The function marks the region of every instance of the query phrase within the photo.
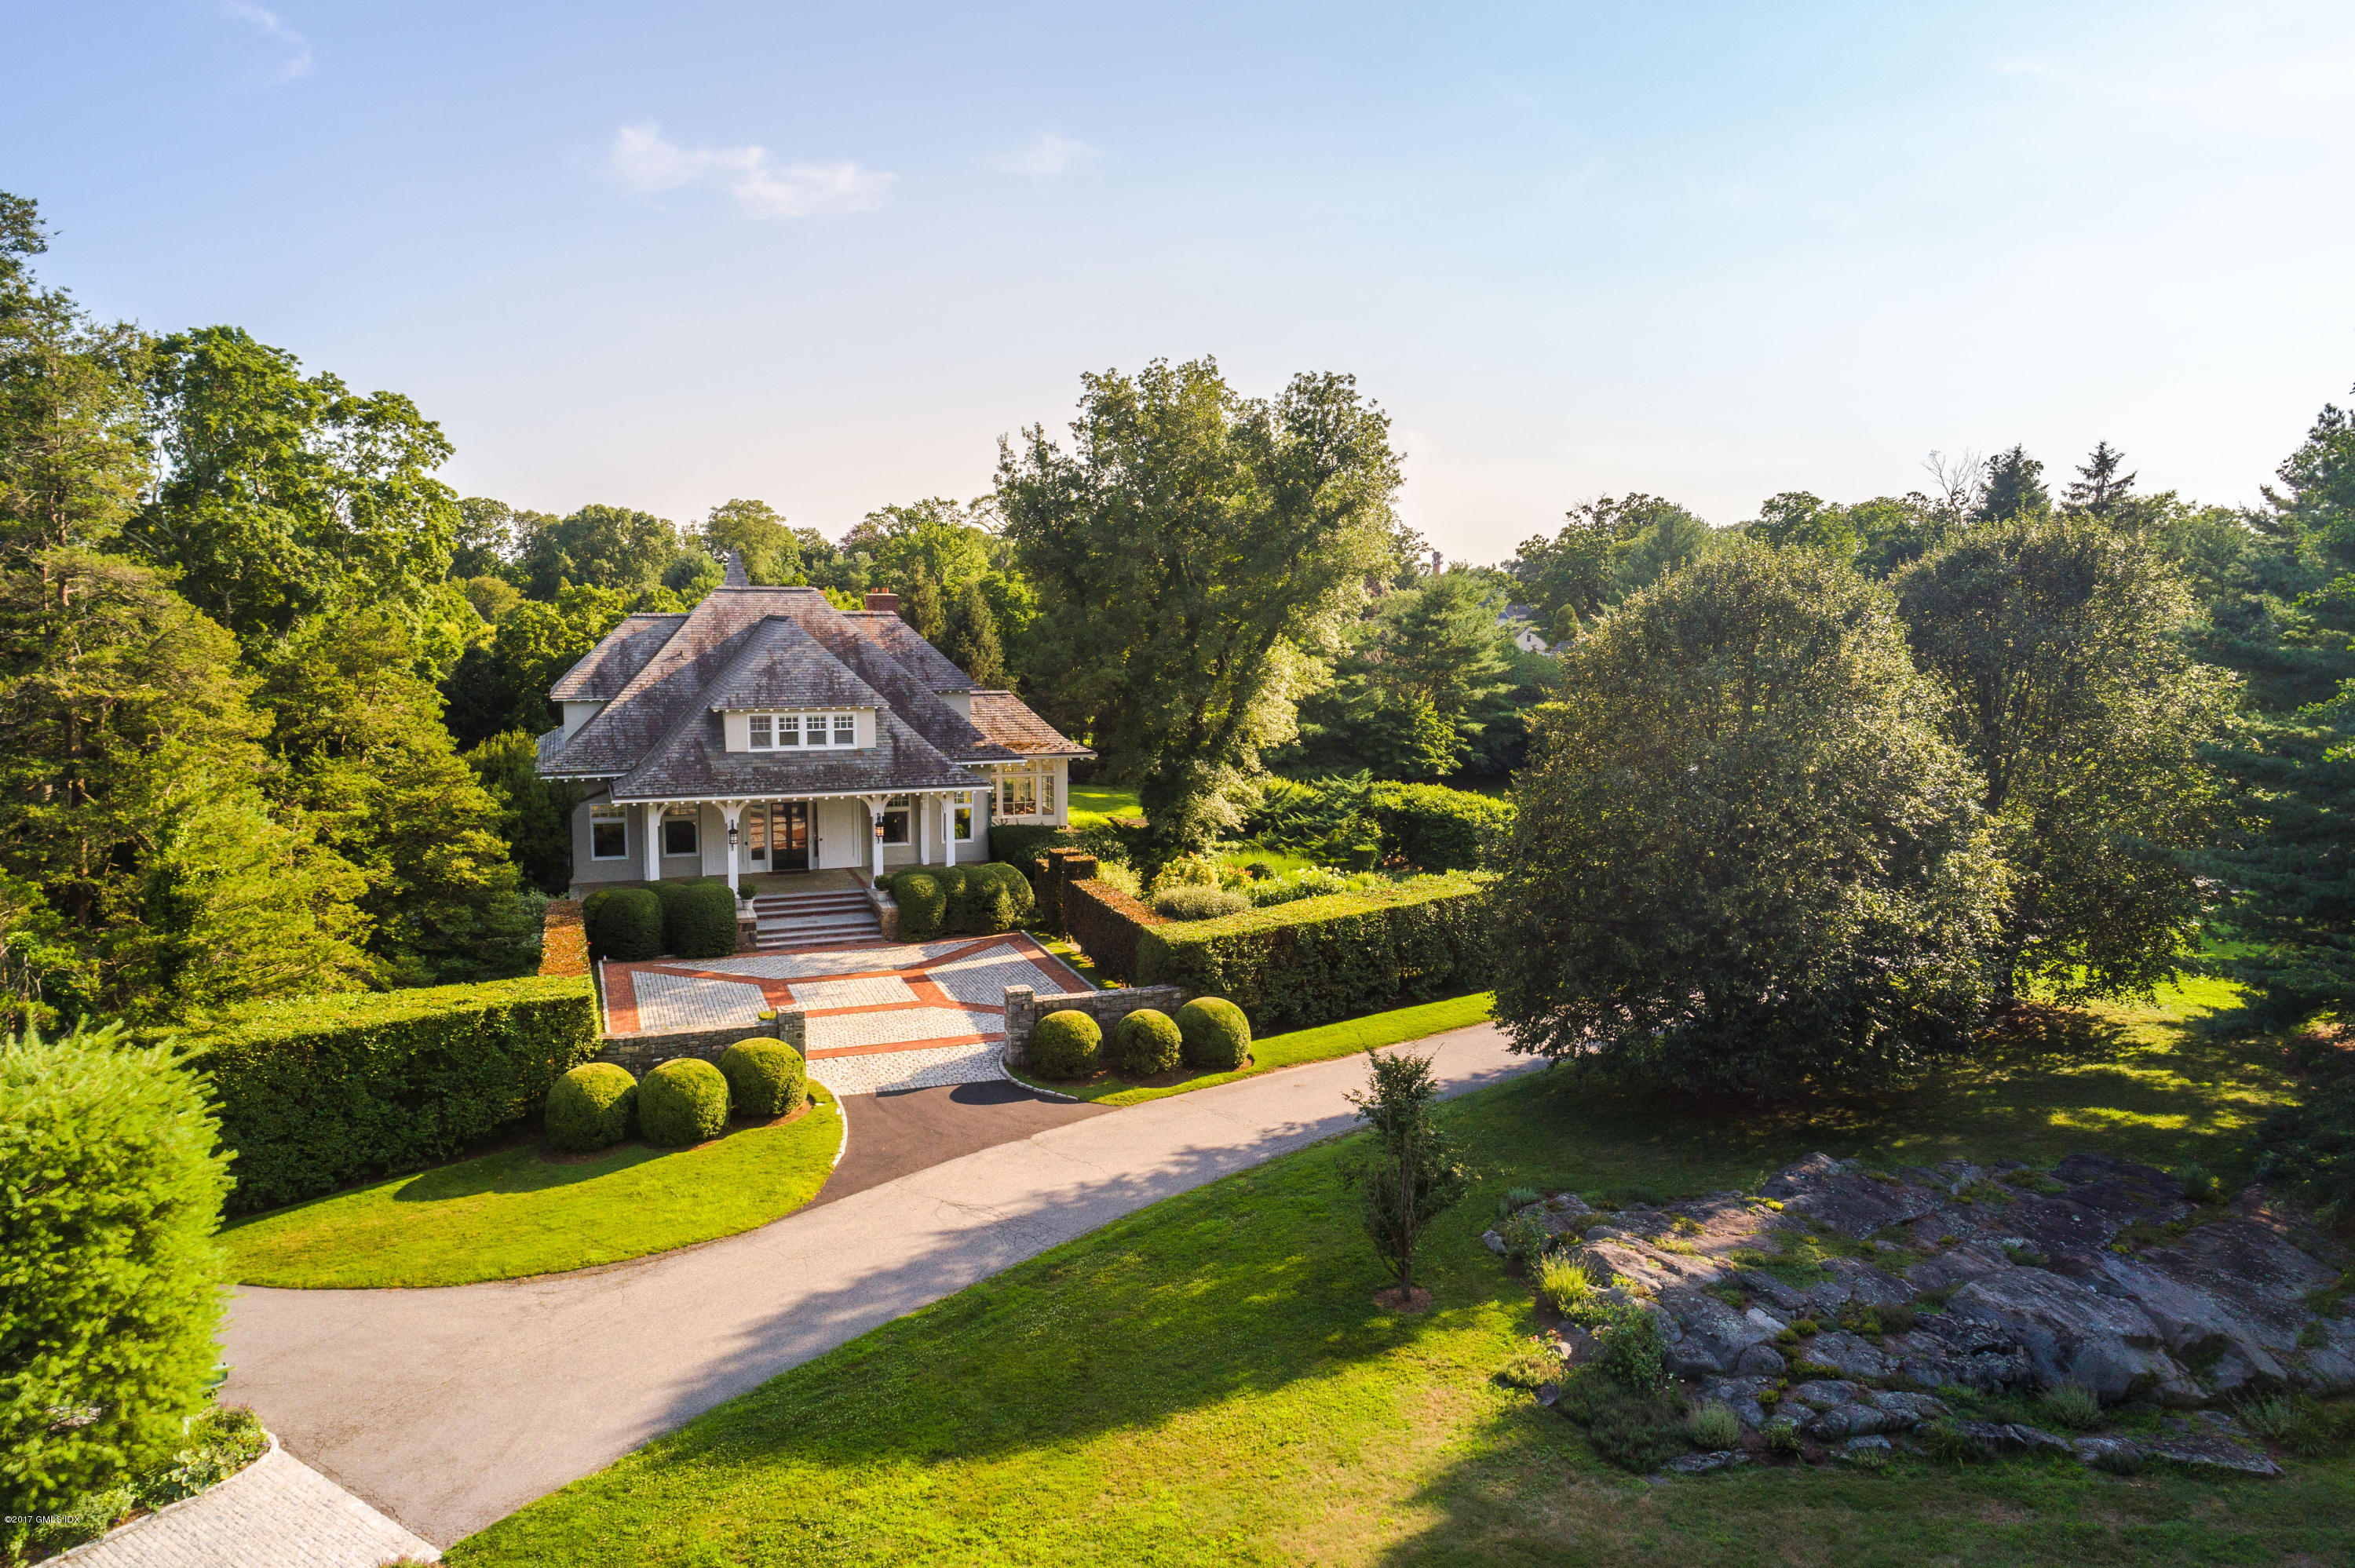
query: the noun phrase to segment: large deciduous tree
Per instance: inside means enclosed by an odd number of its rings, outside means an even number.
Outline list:
[[[462,516],[455,493],[431,475],[453,450],[438,427],[399,393],[353,394],[332,374],[304,377],[294,355],[259,343],[240,328],[218,326],[166,336],[156,344],[153,397],[167,471],[154,499],[131,524],[126,538],[145,557],[176,572],[179,592],[251,647],[279,635],[335,600],[355,600],[401,610],[416,620],[437,611]]]
[[[2000,877],[1966,760],[1934,727],[1934,692],[1913,667],[1891,595],[1821,554],[1753,546],[1713,556],[1629,599],[1565,653],[1564,698],[1537,710],[1508,864],[1498,886],[1497,1011],[1518,1049],[1691,1089],[1776,1093],[1815,1083],[1881,1082],[1964,1044],[1987,994],[1983,949],[1993,935]]]
[[[536,600],[554,600],[565,586],[607,588],[627,595],[644,592],[663,584],[666,572],[678,560],[683,551],[677,529],[668,520],[625,507],[591,503],[562,518],[539,522],[522,537],[517,567],[526,592]]]
[[[1238,822],[1263,751],[1293,734],[1297,696],[1311,683],[1368,582],[1395,567],[1392,501],[1401,480],[1385,416],[1343,375],[1301,375],[1272,400],[1239,397],[1208,358],[1178,366],[1156,361],[1139,374],[1088,376],[1069,452],[1036,426],[1001,448],[998,496],[1019,565],[1040,594],[1029,675],[1053,715],[1091,738],[1114,773],[1137,779],[1156,857],[1195,848]]]
[[[2232,685],[2223,673],[2192,660],[2182,639],[2192,608],[2181,578],[2149,542],[2094,521],[2021,516],[1973,529],[1907,569],[1893,583],[1918,663],[1939,690],[1939,725],[1979,774],[1981,806],[1994,825],[2008,876],[2005,913],[1992,963],[1999,1000],[2009,1001],[2024,981],[2065,998],[2141,993],[2172,976],[2190,955],[2206,896],[2177,853],[2206,844],[2218,821],[2217,789],[2198,756],[2230,710]]]
[[[714,558],[723,560],[731,550],[740,556],[750,583],[760,586],[792,586],[804,582],[799,543],[783,516],[763,501],[735,498],[710,508],[697,542]]]

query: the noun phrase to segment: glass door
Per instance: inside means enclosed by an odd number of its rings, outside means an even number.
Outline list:
[[[741,870],[752,873],[763,873],[770,869],[768,859],[768,806],[762,802],[754,802],[746,807],[742,814],[742,829],[744,846],[744,863]]]
[[[798,800],[775,802],[771,805],[770,844],[774,871],[806,871],[810,863],[810,802]]]

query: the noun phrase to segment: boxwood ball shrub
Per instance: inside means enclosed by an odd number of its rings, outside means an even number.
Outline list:
[[[202,1409],[222,1306],[220,1261],[211,1240],[230,1183],[202,1083],[170,1045],[138,1046],[116,1025],[44,1038],[37,1032],[0,1039],[0,1516],[65,1513],[139,1469],[171,1462],[187,1418]],[[27,1535],[22,1522],[0,1523],[0,1551]]]
[[[1140,1009],[1123,1017],[1115,1025],[1113,1033],[1113,1054],[1122,1071],[1133,1075],[1148,1075],[1178,1067],[1182,1054],[1182,1034],[1177,1022],[1167,1014],[1154,1009]]]
[[[545,1127],[550,1146],[565,1152],[585,1152],[610,1148],[628,1137],[638,1097],[636,1080],[623,1068],[612,1063],[590,1063],[570,1069],[551,1086],[545,1114]]]
[[[665,939],[669,954],[681,958],[715,958],[731,956],[737,949],[736,899],[723,880],[707,880],[677,885],[677,892],[666,895],[664,903]]]
[[[790,1114],[801,1108],[805,1097],[806,1065],[801,1054],[781,1040],[754,1036],[730,1044],[719,1059],[719,1069],[727,1081],[733,1113],[762,1120]]]
[[[1103,1035],[1095,1019],[1077,1010],[1062,1010],[1046,1014],[1034,1027],[1028,1048],[1029,1064],[1044,1076],[1071,1079],[1087,1076],[1097,1068]]]
[[[1251,1040],[1250,1022],[1239,1007],[1224,999],[1206,996],[1186,1003],[1178,1011],[1176,1021],[1181,1034],[1183,1058],[1188,1065],[1210,1070],[1231,1071],[1241,1066],[1247,1055]]]
[[[678,1058],[664,1063],[649,1072],[640,1086],[637,1113],[645,1141],[662,1147],[687,1147],[719,1136],[725,1131],[730,1111],[730,1082],[714,1065],[698,1058]]]
[[[943,923],[948,901],[939,878],[930,872],[903,871],[892,878],[890,891],[900,910],[900,936],[905,940],[921,940],[939,934]]]
[[[584,906],[591,939],[602,957],[619,962],[659,958],[665,953],[663,907],[655,894],[647,888],[613,889],[592,895]]]

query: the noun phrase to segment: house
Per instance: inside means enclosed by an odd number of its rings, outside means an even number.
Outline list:
[[[989,859],[990,823],[1066,824],[1069,761],[1093,754],[1061,736],[1008,691],[983,689],[900,619],[896,595],[870,592],[864,612],[839,611],[815,588],[751,587],[732,555],[722,584],[687,613],[630,615],[550,689],[564,722],[538,739],[538,774],[589,786],[572,829],[574,888],[723,875],[732,889],[743,874],[840,868],[878,874],[895,868]]]
[[[1536,654],[1545,654],[1555,651],[1555,645],[1550,645],[1532,622],[1533,606],[1509,605],[1497,616],[1497,626],[1512,628],[1512,640],[1522,652]]]

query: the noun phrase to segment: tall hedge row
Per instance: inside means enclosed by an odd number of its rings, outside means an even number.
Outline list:
[[[1469,878],[1447,876],[1369,892],[1305,899],[1211,920],[1158,924],[1137,933],[1136,984],[1176,984],[1195,994],[1232,1000],[1261,1029],[1320,1023],[1361,1012],[1469,993],[1487,986],[1492,930],[1486,888]]]
[[[1437,784],[1381,783],[1369,791],[1369,808],[1375,819],[1382,854],[1428,872],[1471,871],[1490,863],[1496,848],[1509,835],[1516,810],[1511,802]]]
[[[224,1144],[235,1152],[229,1210],[249,1213],[322,1193],[357,1180],[427,1165],[508,1124],[538,1115],[555,1078],[594,1055],[601,1028],[593,989],[585,980],[529,978],[478,984],[325,996],[257,1004],[203,1032],[186,1036],[191,1065],[209,1081],[218,1104]]]
[[[1092,878],[1065,883],[1062,886],[1062,918],[1067,934],[1086,954],[1100,973],[1111,979],[1139,983],[1140,939],[1147,929],[1167,924],[1152,908],[1108,884]]]

